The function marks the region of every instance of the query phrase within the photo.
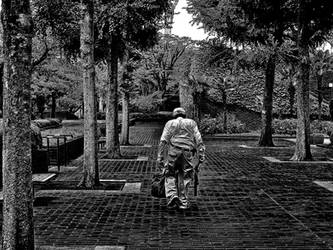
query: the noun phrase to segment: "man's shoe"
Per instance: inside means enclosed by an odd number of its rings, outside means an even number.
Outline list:
[[[180,201],[178,197],[173,197],[167,205],[167,208],[170,209],[175,209],[175,208],[179,207],[180,203]]]
[[[189,202],[186,204],[181,204],[177,207],[181,210],[186,210],[190,208],[190,203]]]

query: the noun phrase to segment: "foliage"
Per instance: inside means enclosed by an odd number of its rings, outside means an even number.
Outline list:
[[[58,119],[37,119],[32,121],[32,124],[34,124],[39,128],[42,130],[44,130],[50,128],[56,128],[61,127],[61,121]]]
[[[296,135],[297,121],[297,119],[283,119],[285,120],[274,119],[272,123],[272,127],[275,134],[281,134]],[[318,133],[330,135],[332,133],[333,129],[333,122],[329,121],[325,121],[313,120],[310,125],[310,129],[311,133]]]
[[[272,125],[273,133],[278,134],[296,135],[297,121],[296,119],[287,119],[281,120],[275,119],[272,121]]]
[[[33,0],[32,2],[34,22],[35,26],[35,34],[37,37],[44,38],[49,40],[52,36],[57,42],[61,51],[63,51],[67,58],[74,57],[76,58],[79,54],[80,36],[80,29],[79,25],[80,17],[80,6],[78,1],[56,0]]]
[[[249,131],[245,128],[245,124],[243,124],[238,120],[236,119],[235,115],[231,114],[227,114],[227,131],[224,130],[223,125],[223,118],[221,115],[216,118],[214,118],[208,117],[201,120],[199,124],[199,130],[204,134],[208,134],[225,133],[229,134],[238,133],[244,133]]]
[[[161,91],[164,96],[166,91],[172,87],[170,84],[175,67],[176,63],[184,53],[186,49],[193,42],[188,38],[180,38],[176,36],[166,35],[161,35],[160,38],[159,43],[151,49],[142,53],[142,58],[140,66],[135,74],[137,76],[137,80],[136,84],[140,86],[140,94],[148,95],[155,91]]]
[[[234,80],[232,87],[227,92],[227,99],[229,104],[236,104],[239,106],[245,107],[256,112],[261,112],[262,106],[262,101],[263,85],[265,80],[263,72],[260,70],[250,69],[252,70],[240,70]],[[289,88],[290,84],[290,79],[286,78],[279,70],[276,74],[276,79],[273,98],[273,114],[276,116],[284,116],[290,114],[291,105],[289,100],[290,96]],[[209,98],[213,100],[222,103],[222,98],[220,92],[217,88],[210,87],[207,92]],[[318,101],[314,92],[310,92],[310,110],[311,114],[317,114],[318,108]],[[325,101],[323,104],[323,114],[328,116],[329,110],[328,104]],[[295,114],[296,105],[293,105],[293,113]],[[311,82],[311,87],[315,83]],[[314,86],[310,88],[315,88]]]
[[[96,56],[101,59],[105,58],[105,50],[112,37],[118,41],[118,52],[121,58],[124,51],[129,48],[142,49],[146,49],[151,47],[157,43],[157,35],[158,31],[161,27],[161,19],[170,6],[170,1],[160,0],[127,0],[125,1],[121,0],[111,1],[100,0],[97,10],[97,36],[99,39],[97,42],[97,51]]]
[[[72,63],[65,60],[55,59],[57,58],[50,57],[37,67],[33,75],[33,80],[32,89],[33,91],[32,96],[33,102],[38,103],[38,98],[43,97],[45,101],[44,105],[49,103],[52,97],[57,98],[55,99],[61,98],[59,103],[61,108],[69,111],[74,112],[82,105],[82,79],[80,65]]]
[[[162,103],[163,99],[161,97],[161,92],[153,92],[155,93],[145,96],[139,96],[132,100],[131,103],[134,107],[134,108],[137,112],[141,112],[152,113],[152,112],[157,110],[158,106]]]
[[[333,131],[333,122],[329,121],[325,121],[315,120],[311,122],[311,132],[314,133],[320,133],[328,135],[331,135]]]
[[[318,49],[316,49],[310,53],[311,65],[312,71],[313,71],[315,75],[322,75],[328,71],[332,71],[333,69],[333,57],[329,51],[330,50],[325,50],[325,51]]]

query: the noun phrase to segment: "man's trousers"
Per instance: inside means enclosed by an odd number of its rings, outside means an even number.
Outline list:
[[[194,175],[195,159],[195,152],[191,151],[186,151],[176,147],[170,145],[168,152],[167,161],[167,170],[165,182],[165,188],[168,205],[175,198],[179,197],[180,205],[183,207],[189,207],[188,194],[188,190]]]

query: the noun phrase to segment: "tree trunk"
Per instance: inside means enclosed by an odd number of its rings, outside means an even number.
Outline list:
[[[108,80],[109,80],[107,92],[106,121],[106,153],[109,158],[121,158],[120,149],[119,137],[118,124],[118,79],[117,81],[118,73],[118,51],[117,42],[115,38],[116,37],[112,37],[111,46],[111,50],[109,49],[107,61],[108,71]]]
[[[0,112],[2,116],[3,110],[3,73],[4,63],[0,63]]]
[[[262,147],[269,146],[274,146],[272,136],[272,119],[273,97],[273,92],[275,77],[276,60],[276,56],[277,55],[273,54],[269,57],[267,64],[265,75],[265,83],[263,96],[262,119],[262,125],[261,134],[258,145]]]
[[[329,108],[330,120],[333,121],[333,100],[330,100],[329,103]]]
[[[322,92],[322,82],[323,76],[322,74],[318,74],[317,77],[317,82],[318,98],[318,120],[321,121],[322,117],[322,103],[323,99]]]
[[[192,119],[196,118],[194,116],[194,104],[193,91],[191,87],[189,86],[189,82],[187,81],[182,80],[179,84],[179,96],[180,106],[184,108],[186,112],[187,117]]]
[[[227,133],[228,128],[227,125],[227,97],[225,87],[222,91],[222,96],[223,108],[222,113],[223,111],[223,127],[224,133]]]
[[[129,94],[130,82],[129,84],[130,79],[128,70],[129,58],[129,51],[125,50],[125,51],[122,62],[122,74],[120,86],[121,86],[122,98],[122,117],[121,130],[121,134],[120,141],[121,145],[129,145],[129,100],[130,96]]]
[[[3,210],[2,237],[2,249],[34,249],[33,208],[31,158],[31,132],[30,128],[31,116],[31,94],[30,90],[31,80],[31,59],[33,28],[30,5],[28,0],[14,1],[6,0],[2,0],[2,18],[4,33],[4,94],[3,135]]]
[[[54,92],[52,92],[51,99],[51,118],[55,118],[56,116],[56,96]]]
[[[202,115],[201,113],[202,99],[203,93],[196,91],[193,96],[194,109],[193,114],[193,119],[198,123],[199,123]]]
[[[295,85],[294,87],[293,82],[292,79],[289,83],[288,89],[289,97],[289,103],[290,107],[289,112],[290,117],[292,118],[294,114],[294,110],[295,94]]]
[[[309,46],[308,42],[309,40],[308,29],[308,25],[307,14],[305,10],[305,2],[300,0],[299,13],[299,25],[298,29],[299,31],[297,44],[299,53],[300,59],[299,69],[300,75],[296,88],[297,110],[297,115],[298,119],[297,124],[297,130],[296,139],[295,152],[291,160],[298,161],[308,160],[312,160],[309,140],[310,130],[309,93],[309,75],[310,69]]]
[[[81,44],[81,59],[83,70],[83,89],[84,111],[84,146],[83,175],[79,184],[80,187],[91,188],[99,184],[98,156],[97,155],[97,130],[96,107],[96,95],[95,80],[94,47],[93,17],[94,9],[93,0],[81,0],[82,16],[82,20],[80,29],[81,37],[80,36]]]
[[[121,139],[121,145],[129,145],[129,105],[129,95],[128,91],[123,91],[122,98],[122,120]]]

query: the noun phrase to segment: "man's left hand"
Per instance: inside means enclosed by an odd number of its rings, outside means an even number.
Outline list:
[[[163,160],[157,160],[157,164],[160,170],[164,169],[165,168]]]

